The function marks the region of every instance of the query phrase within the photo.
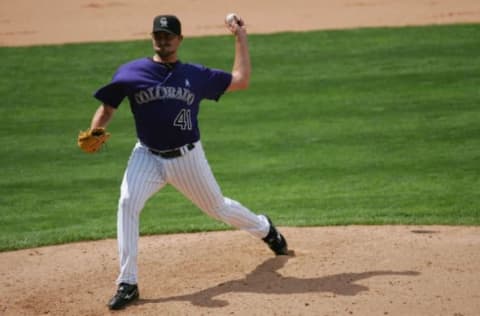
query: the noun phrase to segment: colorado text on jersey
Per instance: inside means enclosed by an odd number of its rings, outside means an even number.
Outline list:
[[[144,104],[156,100],[171,99],[175,99],[183,101],[188,105],[190,105],[194,102],[195,94],[188,89],[182,87],[164,86],[158,85],[135,93],[134,97],[137,104]]]

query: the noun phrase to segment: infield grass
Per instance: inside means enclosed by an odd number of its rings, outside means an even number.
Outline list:
[[[236,199],[258,213],[267,213],[281,226],[372,224],[421,224],[480,225],[480,24],[292,33],[250,36],[253,74],[250,90],[225,95],[219,103],[204,102],[200,118],[203,143],[213,170],[226,196]],[[1,72],[0,141],[1,186],[0,205],[0,251],[81,240],[115,237],[116,207],[122,175],[135,138],[131,114],[126,100],[109,127],[112,137],[104,151],[96,155],[85,155],[75,146],[78,131],[87,127],[98,103],[91,95],[99,86],[108,83],[117,66],[132,59],[151,55],[150,41],[10,48],[0,48]],[[141,234],[203,231],[229,228],[208,218],[177,192],[168,187],[148,202],[141,218]],[[180,53],[180,59],[229,70],[233,59],[233,38],[229,36],[186,38]]]

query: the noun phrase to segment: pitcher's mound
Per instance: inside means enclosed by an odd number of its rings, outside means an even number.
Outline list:
[[[320,228],[280,228],[296,255],[275,257],[263,242],[241,231],[141,237],[139,259],[140,278],[139,282],[141,299],[122,313],[132,315],[425,315],[476,315],[480,309],[480,228],[462,227],[349,226]],[[118,271],[116,240],[105,240],[1,253],[0,315],[98,315],[109,314],[106,303],[116,290],[114,282]]]

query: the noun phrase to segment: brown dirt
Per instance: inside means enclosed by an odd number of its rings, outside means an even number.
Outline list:
[[[291,4],[287,1],[259,0],[230,1],[214,0],[184,0],[168,1],[138,0],[134,1],[68,0],[56,0],[42,1],[42,5],[28,0],[17,0],[13,1],[0,1],[0,46],[13,46],[52,43],[119,40],[148,38],[151,26],[152,16],[165,12],[177,14],[183,22],[184,33],[187,37],[208,34],[227,34],[222,20],[226,13],[234,11],[245,17],[250,33],[266,33],[279,31],[348,28],[362,26],[391,26],[470,22],[480,22],[480,5],[478,0],[303,0],[297,0]]]
[[[143,237],[140,242],[140,281],[141,301],[118,314],[151,315],[442,315],[458,316],[478,315],[480,310],[480,227],[414,226],[352,226],[317,228],[282,228],[296,254],[290,257],[274,257],[263,244],[246,233],[239,231]],[[167,5],[159,1],[112,1],[50,0],[48,5],[33,5],[30,0],[0,1],[0,46],[17,46],[72,42],[147,39],[152,16],[158,13],[173,12],[183,19],[185,35],[226,34],[222,20],[225,13],[235,11],[245,17],[250,33],[370,26],[387,26],[469,22],[480,23],[480,6],[477,0],[389,0],[298,0],[293,7],[288,7],[288,2],[245,0],[234,6],[225,1],[178,0]],[[118,266],[115,239],[0,253],[0,315],[112,315],[104,304],[113,293]]]
[[[406,226],[352,226],[347,227],[303,228],[282,228],[295,252],[295,257],[274,257],[264,245],[246,233],[239,231],[142,237],[140,244],[140,271],[141,301],[125,310],[124,314],[147,315],[451,315],[478,315],[480,308],[480,227]],[[0,315],[97,315],[110,314],[104,305],[114,289],[113,281],[117,274],[116,240],[106,240],[8,252],[0,255],[1,276],[0,297]]]

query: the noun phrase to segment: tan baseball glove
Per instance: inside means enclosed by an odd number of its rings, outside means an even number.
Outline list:
[[[85,131],[80,131],[77,142],[79,147],[86,153],[94,153],[98,151],[102,146],[110,137],[110,133],[106,132],[105,128],[96,128],[92,129],[89,129]]]

